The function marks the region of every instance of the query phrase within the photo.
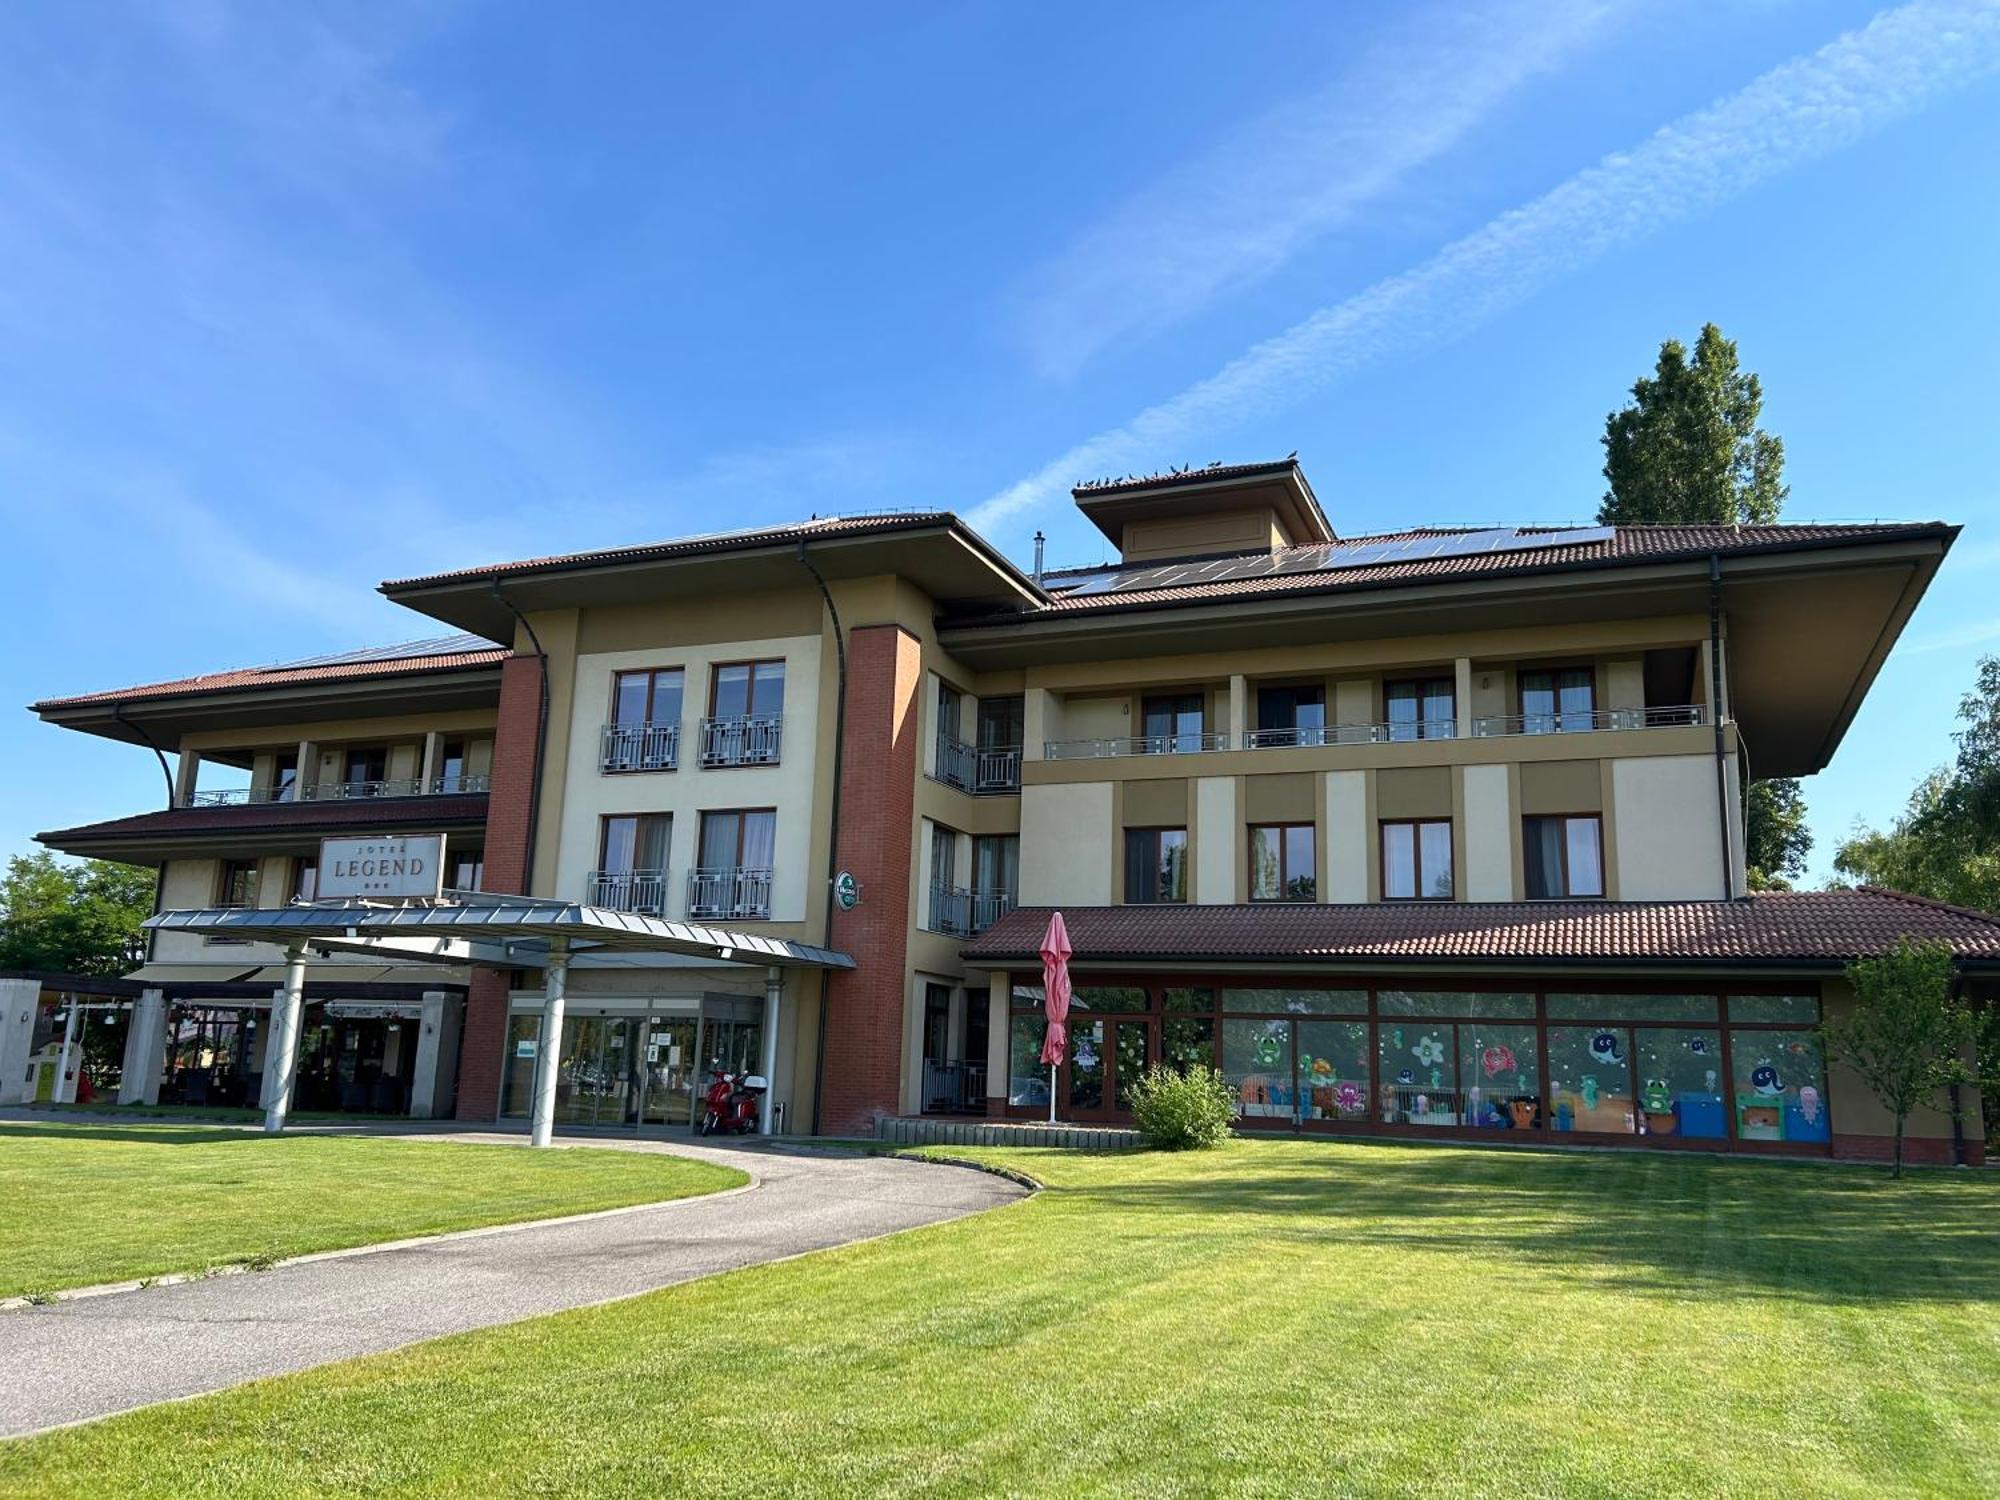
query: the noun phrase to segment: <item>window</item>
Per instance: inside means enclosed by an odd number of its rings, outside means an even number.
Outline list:
[[[483,889],[483,851],[468,851],[454,853],[449,889],[461,891],[478,891]]]
[[[453,793],[466,790],[467,751],[465,742],[461,740],[446,740],[441,745],[438,766],[437,782],[434,790],[440,793]]]
[[[1553,1130],[1627,1135],[1637,1133],[1640,1121],[1632,1081],[1632,1050],[1630,1032],[1623,1026],[1584,1027],[1552,1026],[1547,1029],[1548,1085]]]
[[[1581,732],[1594,728],[1594,671],[1588,667],[1551,670],[1526,671],[1519,676],[1523,733]]]
[[[1397,741],[1454,737],[1456,730],[1454,683],[1450,678],[1387,681],[1384,692],[1389,739]]]
[[[1453,895],[1451,823],[1447,820],[1422,820],[1414,821],[1384,821],[1381,825],[1382,855],[1382,895],[1384,899],[1451,900]]]
[[[711,718],[775,717],[782,714],[785,670],[783,659],[716,666],[714,670],[711,693]]]
[[[298,755],[296,749],[274,755],[271,788],[271,800],[278,802],[290,802],[296,799],[298,791]]]
[[[937,730],[941,737],[956,741],[961,739],[961,729],[963,717],[963,695],[948,683],[940,681],[938,693]]]
[[[977,744],[980,749],[1018,749],[1024,742],[1025,705],[1022,696],[983,698],[979,701],[977,716]]]
[[[1729,1035],[1737,1139],[1746,1141],[1825,1142],[1830,1139],[1822,1053],[1815,1032],[1800,1030],[1732,1030]],[[1739,1002],[1732,996],[1732,1012]]]
[[[315,858],[303,857],[292,861],[292,886],[289,899],[296,902],[313,902],[317,897],[317,862]]]
[[[1128,829],[1125,834],[1125,901],[1137,904],[1185,902],[1187,898],[1186,862],[1187,834],[1184,828],[1170,829]]]
[[[1257,698],[1257,726],[1249,741],[1252,747],[1281,746],[1314,746],[1326,743],[1325,690],[1320,685],[1259,687]]]
[[[1168,753],[1197,751],[1203,748],[1205,728],[1205,696],[1197,692],[1180,694],[1149,696],[1142,700],[1142,753]]]
[[[258,905],[259,875],[259,863],[254,860],[231,860],[223,860],[220,866],[217,905],[222,907],[253,908]]]
[[[981,836],[974,839],[971,899],[971,925],[975,932],[982,931],[1014,908],[1018,901],[1019,865],[1019,837],[1011,834]]]
[[[617,672],[614,681],[612,711],[612,722],[621,727],[640,727],[654,725],[678,725],[681,719],[684,682],[684,669],[675,667]]]
[[[591,876],[588,903],[611,910],[661,914],[664,908],[671,835],[671,816],[662,814],[622,814],[601,818],[598,870]]]
[[[350,748],[347,752],[343,780],[349,795],[372,795],[379,791],[387,778],[388,749],[382,746]]]
[[[1523,851],[1526,892],[1529,899],[1554,899],[1604,896],[1600,817],[1594,814],[1577,816],[1532,816],[1524,819]]]
[[[1315,830],[1312,824],[1254,826],[1250,830],[1250,897],[1256,901],[1310,901],[1316,899]]]

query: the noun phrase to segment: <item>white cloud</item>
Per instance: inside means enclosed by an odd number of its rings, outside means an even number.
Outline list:
[[[1262,275],[1392,191],[1405,175],[1452,148],[1522,86],[1558,67],[1607,30],[1625,0],[1508,0],[1505,4],[1431,6],[1407,16],[1322,91],[1284,100],[1180,168],[1116,206],[1031,279],[1014,327],[1045,373],[1067,374],[1112,341],[1162,326],[1196,311],[1225,288]]]
[[[1205,443],[1255,415],[1278,410],[1382,354],[1450,341],[1617,247],[1720,203],[1784,170],[1829,153],[2000,67],[2000,0],[1917,0],[1763,75],[1742,90],[1664,127],[1631,150],[1611,155],[1525,206],[1509,211],[1415,267],[1324,309],[1245,353],[1213,376],[1088,440],[975,508],[970,519],[988,529],[1048,501],[1081,479],[1158,466],[1199,437]]]

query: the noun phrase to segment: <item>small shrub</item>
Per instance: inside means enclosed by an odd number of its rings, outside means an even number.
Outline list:
[[[1164,1150],[1202,1149],[1219,1145],[1229,1134],[1236,1112],[1235,1096],[1217,1070],[1196,1066],[1185,1072],[1158,1066],[1149,1069],[1131,1088],[1130,1096],[1135,1125],[1150,1146]]]

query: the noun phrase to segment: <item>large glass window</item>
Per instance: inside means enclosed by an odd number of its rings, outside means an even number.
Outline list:
[[[1544,998],[1550,1020],[1633,1020],[1715,1022],[1719,1017],[1716,996],[1703,994],[1550,993]]]
[[[1224,1012],[1254,1013],[1328,1014],[1366,1016],[1368,1008],[1368,993],[1364,990],[1341,990],[1278,988],[1228,988],[1221,992]]]
[[[1161,1023],[1161,1065],[1185,1073],[1195,1067],[1212,1067],[1214,1063],[1215,1021],[1208,1016],[1170,1015]],[[1121,1094],[1127,1080],[1121,1063]],[[1126,1027],[1125,1031],[1134,1031],[1137,1027]]]
[[[1326,743],[1325,687],[1316,684],[1260,687],[1257,696],[1257,727],[1251,743],[1257,746],[1314,746]]]
[[[1729,1019],[1736,1023],[1768,1023],[1813,1024],[1819,1020],[1819,999],[1812,995],[1731,995],[1728,1000]]]
[[[298,792],[298,756],[296,750],[280,752],[274,756],[272,777],[271,800],[279,802],[290,802],[296,799]]]
[[[984,697],[979,700],[977,719],[977,744],[982,749],[1018,749],[1024,742],[1024,699],[1020,696]]]
[[[742,811],[709,812],[702,815],[699,863],[704,870],[769,870],[773,866],[775,835],[775,809],[751,809]]]
[[[1255,901],[1310,901],[1316,899],[1315,830],[1313,824],[1260,825],[1250,828],[1250,896]]]
[[[1720,1139],[1728,1135],[1721,1082],[1721,1032],[1707,1028],[1639,1027],[1633,1031],[1640,1104],[1640,1122],[1645,1134]]]
[[[1631,1039],[1627,1027],[1551,1027],[1547,1030],[1549,1095],[1554,1130],[1632,1135],[1639,1128],[1632,1079]]]
[[[1822,1052],[1816,1035],[1808,1030],[1732,1030],[1729,1036],[1738,1140],[1826,1143],[1830,1138]]]
[[[1142,753],[1190,752],[1202,749],[1205,729],[1205,695],[1197,693],[1148,696],[1142,700],[1142,733],[1144,738],[1139,748]]]
[[[1016,1011],[1011,1018],[1009,1034],[1009,1081],[1008,1096],[1010,1104],[1046,1109],[1049,1102],[1048,1082],[1049,1069],[1039,1061],[1046,1028],[1045,1020],[1039,1011]]]
[[[1258,1020],[1224,1019],[1222,1026],[1222,1071],[1226,1082],[1237,1096],[1239,1112],[1244,1118],[1293,1118],[1295,1110],[1292,1077],[1292,1022],[1285,1019]]]
[[[1081,985],[1073,987],[1071,1003],[1072,1009],[1105,1013],[1145,1013],[1151,1009],[1151,992],[1143,986]]]
[[[1382,895],[1385,900],[1409,899],[1450,900],[1453,894],[1451,823],[1447,820],[1422,820],[1418,821],[1384,821],[1381,825],[1382,859]]]
[[[671,816],[666,814],[609,815],[601,820],[599,871],[608,875],[628,875],[636,871],[660,872],[667,866],[671,829]]]
[[[1537,1033],[1534,1025],[1504,1024],[1480,1021],[1458,1024],[1459,1076],[1464,1090],[1462,1108],[1466,1125],[1488,1128],[1529,1129],[1541,1127],[1540,1074]]]
[[[673,668],[620,671],[614,678],[612,722],[622,727],[638,727],[650,725],[678,725],[681,719],[684,688],[684,670]]]
[[[217,905],[222,907],[253,908],[258,904],[260,870],[259,861],[253,860],[229,859],[221,862],[218,889]]]
[[[1594,671],[1587,667],[1522,672],[1519,680],[1523,731],[1530,734],[1587,731],[1594,727]]]
[[[1604,896],[1600,816],[1594,815],[1532,816],[1523,819],[1523,849],[1525,881],[1528,899],[1555,899]]]
[[[1311,1020],[1295,1022],[1299,1100],[1303,1119],[1360,1120],[1367,1118],[1370,1108],[1369,1028],[1365,1022]]]
[[[1445,1016],[1499,1018],[1532,1018],[1535,1013],[1534,996],[1523,993],[1472,991],[1400,991],[1384,990],[1377,993],[1378,1008],[1383,1016]]]
[[[711,718],[764,717],[781,715],[783,707],[785,664],[782,659],[723,665],[714,668],[711,692]]]
[[[346,753],[343,781],[351,794],[359,794],[360,789],[376,790],[387,778],[388,749],[383,746],[351,747]]]
[[[1383,688],[1389,739],[1397,741],[1453,737],[1456,732],[1455,687],[1451,678],[1388,681]]]
[[[1455,1027],[1450,1022],[1382,1021],[1377,1027],[1383,1123],[1452,1128],[1462,1123],[1456,1071]]]
[[[1125,899],[1127,903],[1141,904],[1186,902],[1187,898],[1187,834],[1184,828],[1172,829],[1127,829],[1125,836]]]

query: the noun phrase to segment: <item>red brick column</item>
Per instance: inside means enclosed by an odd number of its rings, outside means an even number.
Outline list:
[[[871,1134],[876,1115],[898,1113],[903,1041],[915,789],[919,766],[921,662],[919,641],[897,625],[863,626],[849,631],[847,704],[840,794],[839,868],[852,872],[862,887],[862,902],[853,912],[833,912],[830,944],[856,959],[856,970],[836,972],[831,982],[822,1085],[821,1128],[827,1134]]]
[[[538,747],[542,677],[539,657],[519,654],[504,662],[493,752],[484,853],[484,889],[503,894],[528,894],[527,843]],[[494,1120],[500,1111],[510,971],[476,966],[471,971],[461,1044],[456,1114],[460,1120]]]

